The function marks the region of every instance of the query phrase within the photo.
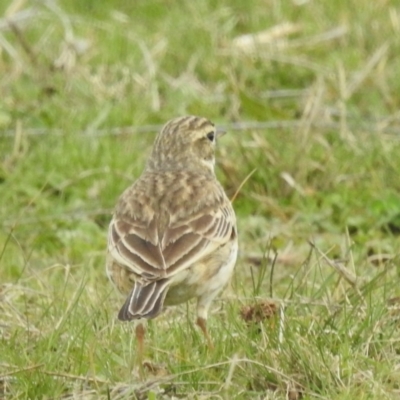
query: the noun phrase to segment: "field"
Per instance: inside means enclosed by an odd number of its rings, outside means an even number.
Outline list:
[[[400,10],[397,0],[342,0],[332,1],[292,0],[106,1],[2,0],[0,10],[0,399],[375,399],[398,399],[400,395]],[[228,131],[218,144],[217,173],[233,203],[238,219],[240,254],[232,284],[214,304],[208,321],[215,348],[210,350],[196,325],[193,304],[170,309],[148,324],[143,372],[138,367],[133,325],[117,322],[117,313],[124,300],[106,279],[105,268],[106,230],[118,195],[140,174],[159,126],[173,117],[187,114],[203,115]]]

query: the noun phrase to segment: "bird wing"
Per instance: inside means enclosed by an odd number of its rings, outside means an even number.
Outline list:
[[[198,202],[193,201],[193,210],[180,215],[165,211],[160,215],[155,212],[149,213],[151,218],[143,218],[137,213],[116,212],[110,224],[108,238],[108,250],[115,261],[126,267],[139,277],[147,281],[152,281],[169,277],[190,266],[236,236],[235,216],[229,201],[224,194],[213,204],[198,208]]]

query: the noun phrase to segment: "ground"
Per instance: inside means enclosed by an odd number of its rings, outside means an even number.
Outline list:
[[[53,1],[5,0],[0,3],[0,188],[0,398],[17,399],[394,399],[400,396],[400,264],[399,257],[400,231],[400,11],[396,0],[342,0],[326,2],[312,0],[126,1]],[[108,282],[104,269],[107,225],[117,197],[140,173],[159,126],[172,117],[191,113],[207,117],[229,132],[219,142],[216,170],[238,214],[240,253],[233,282],[213,307],[208,324],[215,348],[211,351],[194,323],[195,315],[192,304],[171,309],[147,326],[145,370],[139,375],[133,326],[115,320],[123,299]]]

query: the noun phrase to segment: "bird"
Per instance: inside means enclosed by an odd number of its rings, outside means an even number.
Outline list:
[[[214,346],[207,329],[208,311],[213,300],[228,285],[236,263],[238,250],[238,237],[235,212],[230,201],[214,173],[216,141],[226,132],[216,128],[212,122],[203,117],[189,115],[175,118],[166,123],[157,135],[143,172],[135,182],[122,193],[118,200],[109,226],[106,265],[107,276],[121,292],[127,297],[118,314],[118,319],[122,321],[138,320],[136,327],[136,337],[139,344],[139,352],[143,353],[145,330],[141,321],[155,318],[167,307],[184,303],[193,298],[197,299],[197,324],[206,338],[209,348]]]

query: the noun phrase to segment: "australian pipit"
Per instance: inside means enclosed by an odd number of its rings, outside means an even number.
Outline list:
[[[216,140],[222,135],[208,119],[194,116],[186,116],[173,119],[164,126],[156,138],[150,157],[142,174],[119,198],[109,227],[108,240],[107,274],[120,291],[127,294],[127,298],[118,315],[119,320],[151,319],[160,314],[164,307],[185,302],[192,298],[197,298],[197,322],[208,342],[212,346],[206,325],[208,310],[212,301],[228,283],[236,261],[238,248],[235,214],[231,204],[214,173]],[[136,333],[141,351],[143,344],[144,327],[139,324]]]

